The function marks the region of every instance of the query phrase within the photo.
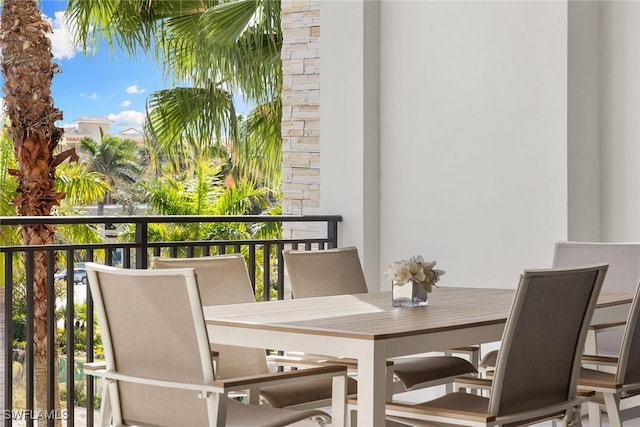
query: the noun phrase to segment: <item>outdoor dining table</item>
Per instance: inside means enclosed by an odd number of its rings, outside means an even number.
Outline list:
[[[384,422],[386,375],[386,362],[389,358],[450,349],[455,347],[499,341],[510,309],[515,290],[509,289],[470,288],[442,286],[430,294],[428,306],[416,308],[392,307],[390,292],[378,292],[217,306],[204,306],[204,314],[210,339],[213,343],[302,352],[331,356],[356,358],[358,382],[357,426],[383,426]],[[594,323],[625,320],[633,296],[619,293],[601,293],[593,319]]]

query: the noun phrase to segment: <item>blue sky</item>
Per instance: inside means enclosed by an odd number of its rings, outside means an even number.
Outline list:
[[[111,127],[111,133],[116,133],[131,127],[142,129],[146,99],[150,93],[168,87],[163,82],[162,69],[149,58],[142,56],[132,60],[124,53],[110,53],[106,44],[99,49],[95,55],[87,56],[72,48],[66,27],[63,12],[66,6],[66,0],[40,0],[43,13],[50,19],[53,30],[52,38],[52,51],[55,60],[60,66],[62,72],[54,76],[52,90],[55,106],[63,111],[63,120],[58,126],[74,125],[74,120],[82,116],[93,116],[106,117],[114,121]]]
[[[63,12],[66,6],[66,0],[40,0],[41,9],[51,22],[53,32],[51,36],[54,59],[60,66],[62,72],[54,76],[52,90],[55,106],[63,112],[63,120],[58,126],[74,125],[74,120],[82,116],[91,116],[106,117],[112,120],[111,133],[115,134],[132,127],[142,130],[146,99],[152,92],[170,87],[162,78],[162,68],[149,57],[142,56],[132,59],[122,52],[111,53],[106,42],[94,55],[88,56],[74,50],[70,42]],[[244,113],[247,107],[236,97],[238,111]]]

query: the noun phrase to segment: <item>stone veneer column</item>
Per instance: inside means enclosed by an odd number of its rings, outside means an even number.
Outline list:
[[[319,135],[320,125],[320,55],[319,48],[320,26],[320,0],[282,0],[282,23],[283,37],[282,56],[283,78],[283,94],[282,134],[283,142],[282,184],[282,200],[283,214],[301,215],[313,213],[320,205],[320,139]],[[305,223],[298,223],[283,226],[283,238],[316,237],[323,231],[316,225]]]

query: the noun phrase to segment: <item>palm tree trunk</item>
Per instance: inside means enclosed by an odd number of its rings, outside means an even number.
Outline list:
[[[56,71],[56,65],[52,62],[51,43],[47,36],[51,31],[50,25],[43,19],[36,0],[4,0],[0,24],[0,43],[2,50],[2,70],[5,80],[4,90],[6,110],[10,123],[8,131],[14,145],[14,151],[20,168],[9,172],[17,178],[19,196],[12,202],[17,206],[18,214],[26,216],[48,216],[64,195],[55,191],[55,167],[71,153],[53,155],[63,130],[56,127],[55,122],[62,119],[62,113],[54,107],[51,91],[52,79]],[[54,381],[54,397],[53,408],[59,413],[60,406],[58,386],[57,370],[47,377],[47,357],[52,357],[57,361],[55,338],[53,348],[47,347],[47,260],[44,253],[36,253],[34,265],[34,357],[36,408],[45,411],[48,406],[47,398],[48,380]],[[23,226],[22,235],[24,245],[40,245],[54,243],[55,226],[41,225]],[[60,419],[55,425],[61,425]]]

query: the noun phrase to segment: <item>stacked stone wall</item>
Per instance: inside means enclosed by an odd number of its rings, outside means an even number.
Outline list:
[[[283,155],[282,171],[283,213],[295,215],[309,214],[320,205],[320,56],[319,48],[320,40],[320,5],[318,0],[283,0],[282,5],[282,18],[283,40],[282,56],[283,78],[283,114],[282,121]],[[284,238],[314,237],[325,230],[319,230],[317,225],[299,223],[286,226],[283,232]]]

